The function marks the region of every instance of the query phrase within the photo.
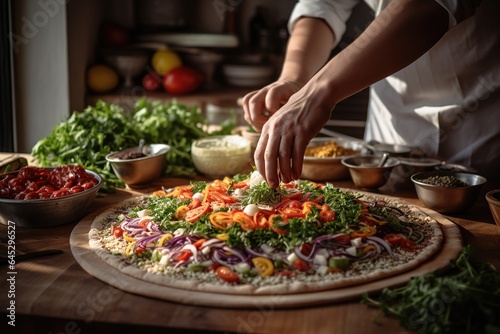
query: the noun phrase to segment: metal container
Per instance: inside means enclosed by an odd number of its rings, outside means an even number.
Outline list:
[[[376,189],[381,187],[386,184],[394,168],[400,164],[399,160],[392,158],[388,158],[384,165],[381,167],[378,166],[383,156],[381,155],[368,155],[364,156],[356,156],[342,159],[342,164],[348,168],[352,179],[355,185],[360,188],[371,189]]]
[[[30,227],[34,228],[56,226],[78,221],[85,216],[90,205],[94,200],[102,184],[102,179],[97,173],[87,170],[86,172],[93,175],[98,181],[95,186],[87,190],[73,194],[56,198],[30,200],[0,199],[0,223],[6,225],[15,224],[16,227]]]
[[[427,207],[441,213],[450,213],[463,212],[472,206],[476,201],[482,185],[486,182],[486,178],[477,174],[458,172],[451,172],[433,171],[419,173],[412,175],[411,179],[414,184],[419,200]],[[460,187],[447,187],[429,184],[421,181],[432,176],[453,176],[468,184],[468,186]]]
[[[166,156],[170,149],[170,146],[163,144],[152,144],[148,145],[145,145],[142,152],[148,156],[134,159],[121,159],[120,156],[129,153],[138,151],[137,147],[130,148],[120,151],[111,153],[106,156],[106,160],[110,163],[113,170],[117,177],[130,187],[140,187],[146,185],[160,177],[164,169],[166,160]]]
[[[349,171],[347,167],[340,162],[344,158],[354,156],[359,154],[363,148],[364,143],[360,140],[351,140],[342,138],[320,137],[312,139],[308,146],[309,147],[313,147],[323,145],[333,141],[343,148],[357,151],[357,153],[350,155],[346,155],[334,157],[322,157],[304,156],[301,178],[304,179],[314,181],[332,181],[341,180],[349,178]]]
[[[487,200],[493,217],[497,225],[500,227],[500,189],[496,189],[498,190],[493,190],[488,192],[486,195],[486,200]]]

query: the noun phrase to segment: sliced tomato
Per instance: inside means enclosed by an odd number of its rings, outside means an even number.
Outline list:
[[[145,248],[141,247],[136,247],[135,251],[135,255],[136,254],[140,256],[145,252]]]
[[[227,212],[213,212],[210,216],[209,218],[212,225],[218,229],[222,230],[226,230],[228,228],[233,225],[234,222],[231,213]]]
[[[207,203],[203,204],[198,207],[187,211],[184,216],[184,220],[188,221],[189,222],[193,222],[197,221],[200,217],[208,213],[211,206]]]
[[[236,201],[233,197],[224,193],[218,192],[209,192],[208,195],[208,201],[211,202],[216,202],[228,204],[233,203]]]
[[[242,211],[233,211],[232,213],[231,211],[233,221],[236,223],[240,224],[241,228],[246,231],[253,230],[257,227],[257,226],[251,216]]]
[[[198,249],[200,249],[203,244],[206,240],[205,238],[201,238],[199,239],[195,242],[193,243],[193,247],[194,246]]]
[[[302,203],[299,201],[295,199],[286,199],[277,206],[276,209],[279,211],[285,208],[295,208],[302,209]]]
[[[287,234],[289,230],[281,228],[283,226],[289,223],[285,220],[284,221],[282,216],[278,214],[271,214],[273,215],[269,216],[268,221],[269,226],[275,233],[280,234]]]
[[[320,221],[324,223],[333,221],[336,215],[334,211],[330,210],[322,210],[320,213]]]
[[[417,244],[413,241],[406,238],[404,238],[400,241],[399,245],[402,249],[406,251],[411,252],[415,251],[417,247]]]
[[[231,269],[225,266],[219,266],[215,271],[217,276],[221,279],[227,282],[231,283],[238,282],[239,278],[238,274]]]
[[[190,250],[186,250],[182,252],[176,259],[176,260],[180,262],[180,261],[184,261],[188,260],[191,256],[191,254],[192,254]]]
[[[267,277],[273,275],[274,271],[274,266],[271,260],[267,258],[263,257],[256,257],[252,259],[252,262],[259,273],[261,277]]]
[[[346,245],[350,245],[351,243],[351,239],[349,235],[345,234],[342,234],[334,238],[335,241],[342,244]]]
[[[303,209],[302,211],[305,215],[309,215],[307,214],[311,213],[311,208],[313,207],[317,207],[315,208],[321,209],[321,207],[319,204],[312,201],[307,201],[302,204],[303,205]]]
[[[249,186],[249,185],[248,181],[239,181],[241,182],[234,183],[232,184],[232,188],[235,189],[241,189]]]
[[[391,244],[391,245],[395,246],[399,245],[401,241],[404,237],[400,234],[388,234],[384,236],[384,240]]]
[[[268,220],[271,215],[275,213],[271,210],[260,209],[254,214],[253,218],[255,225],[259,228],[267,228],[270,226]]]
[[[112,226],[111,231],[112,235],[117,238],[120,238],[123,234],[123,229],[119,226]]]
[[[310,265],[308,263],[301,259],[298,259],[293,262],[293,267],[298,270],[301,271],[306,271],[310,269]]]
[[[191,201],[188,206],[189,209],[193,209],[198,207],[202,204],[200,199],[196,198],[192,198]]]

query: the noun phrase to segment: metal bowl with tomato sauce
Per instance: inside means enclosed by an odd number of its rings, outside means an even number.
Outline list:
[[[96,173],[79,166],[68,165],[50,168],[33,167],[28,166],[16,171],[0,175],[0,224],[19,227],[44,227],[61,225],[77,221],[87,214],[87,210],[95,198],[102,184],[102,178]]]

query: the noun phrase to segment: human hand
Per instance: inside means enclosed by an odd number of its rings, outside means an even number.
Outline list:
[[[290,97],[287,103],[274,113],[264,125],[254,154],[254,158],[257,169],[270,186],[274,188],[278,187],[281,180],[286,183],[296,179],[300,178],[305,150],[309,142],[322,128],[330,118],[332,108],[325,99],[321,98],[321,92],[315,91],[309,84]]]
[[[244,111],[244,118],[257,132],[261,131],[263,126],[269,118],[272,115],[283,105],[287,102],[289,98],[301,88],[302,84],[295,82],[283,80],[279,80],[272,83],[259,90],[251,92],[244,96],[242,100],[242,104]]]

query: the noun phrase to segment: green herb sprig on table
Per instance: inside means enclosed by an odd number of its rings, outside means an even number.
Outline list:
[[[363,295],[362,303],[379,307],[384,314],[396,316],[403,327],[418,333],[500,333],[500,273],[488,264],[472,262],[470,255],[471,251],[470,246],[466,246],[455,261],[451,261],[451,268],[443,272],[436,272],[411,278],[407,285],[398,288],[384,289],[376,299]]]

